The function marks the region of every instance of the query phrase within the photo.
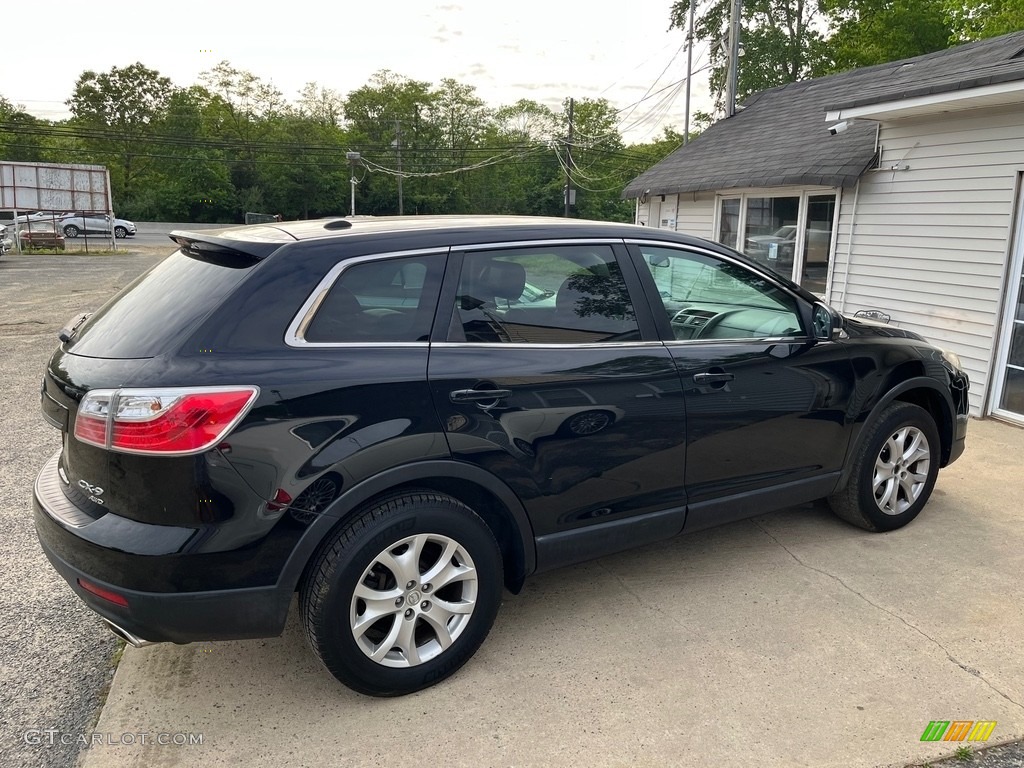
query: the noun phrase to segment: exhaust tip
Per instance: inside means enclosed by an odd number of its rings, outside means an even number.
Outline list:
[[[111,632],[131,646],[138,648],[156,644],[155,642],[145,640],[139,637],[119,626],[105,617],[101,617],[103,621]]]

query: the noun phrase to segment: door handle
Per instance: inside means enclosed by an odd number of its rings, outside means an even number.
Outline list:
[[[701,385],[707,385],[722,384],[734,380],[734,374],[723,372],[706,372],[696,374],[692,377],[695,383]]]
[[[511,396],[511,390],[503,389],[490,389],[486,390],[478,389],[464,389],[451,391],[449,395],[450,400],[455,403],[470,402],[483,402],[494,401]]]

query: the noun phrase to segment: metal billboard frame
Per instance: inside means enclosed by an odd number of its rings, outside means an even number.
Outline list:
[[[104,213],[113,222],[113,213],[109,173],[107,167],[99,165],[16,162],[0,161],[0,211],[13,211],[16,248],[21,252],[21,227],[17,221],[18,211],[80,211],[84,213]],[[114,229],[111,225],[110,248],[116,248]]]

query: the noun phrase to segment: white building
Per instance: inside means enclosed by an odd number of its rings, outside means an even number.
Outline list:
[[[971,378],[971,404],[973,415],[994,415],[1024,424],[1024,193],[1024,31],[915,58],[779,87],[753,95],[735,116],[721,121],[628,184],[623,196],[637,199],[637,223],[688,232],[732,245],[813,291],[847,314],[871,309],[959,354]]]

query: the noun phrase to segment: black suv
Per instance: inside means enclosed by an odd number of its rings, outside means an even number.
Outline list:
[[[281,632],[295,591],[311,646],[332,674],[367,695],[394,695],[421,689],[455,672],[481,645],[497,613],[503,586],[516,593],[530,574],[826,496],[839,517],[868,530],[887,531],[905,525],[921,512],[941,468],[957,458],[965,446],[968,380],[955,357],[905,330],[843,317],[808,292],[720,245],[684,235],[628,225],[538,218],[418,218],[322,220],[171,235],[180,249],[96,312],[69,322],[43,379],[42,414],[63,433],[63,448],[44,465],[35,485],[35,519],[42,546],[56,569],[119,636],[134,644],[274,636]]]

